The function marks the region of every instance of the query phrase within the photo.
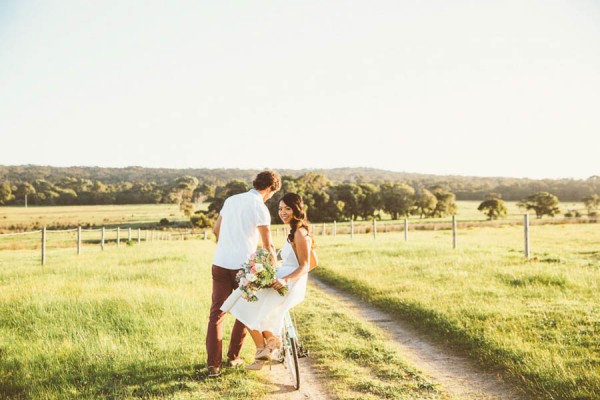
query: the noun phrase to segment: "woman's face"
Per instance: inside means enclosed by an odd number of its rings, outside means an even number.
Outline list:
[[[280,201],[279,206],[279,211],[278,209],[279,216],[283,222],[283,223],[288,224],[291,220],[293,216],[293,212],[292,208],[287,205],[282,201]]]

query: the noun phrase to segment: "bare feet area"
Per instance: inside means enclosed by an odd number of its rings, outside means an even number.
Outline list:
[[[420,370],[438,384],[453,398],[469,400],[498,399],[519,400],[524,398],[510,385],[503,381],[498,375],[482,371],[474,362],[463,356],[455,354],[435,343],[422,337],[418,332],[390,315],[355,297],[334,288],[318,280],[314,276],[310,279],[315,286],[329,294],[337,296],[347,306],[355,311],[361,318],[374,324],[387,333],[396,348],[409,364]],[[304,368],[301,373],[305,373],[308,368]]]

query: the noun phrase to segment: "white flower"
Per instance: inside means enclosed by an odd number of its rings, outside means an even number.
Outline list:
[[[252,274],[253,273],[249,273],[247,274],[246,274],[245,278],[250,282],[255,282],[257,278],[256,275]]]
[[[256,263],[254,267],[257,273],[259,273],[264,270],[264,268],[263,264],[259,263]]]

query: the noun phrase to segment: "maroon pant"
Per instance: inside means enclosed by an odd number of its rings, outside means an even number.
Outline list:
[[[222,324],[226,313],[219,309],[227,298],[238,286],[235,276],[239,270],[232,270],[212,265],[212,301],[206,339],[206,348],[208,357],[207,366],[221,367],[222,359],[222,343],[223,339]],[[247,333],[246,327],[240,321],[236,320],[233,327],[227,356],[231,361],[239,356],[243,342]]]

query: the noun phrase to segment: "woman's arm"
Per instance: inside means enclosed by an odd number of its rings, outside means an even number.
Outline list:
[[[310,266],[309,263],[309,256],[311,243],[311,239],[306,229],[302,228],[295,232],[293,243],[298,260],[299,266],[294,272],[282,278],[276,279],[275,280],[272,286],[276,290],[284,286],[288,283],[296,280],[300,278],[309,271]]]

